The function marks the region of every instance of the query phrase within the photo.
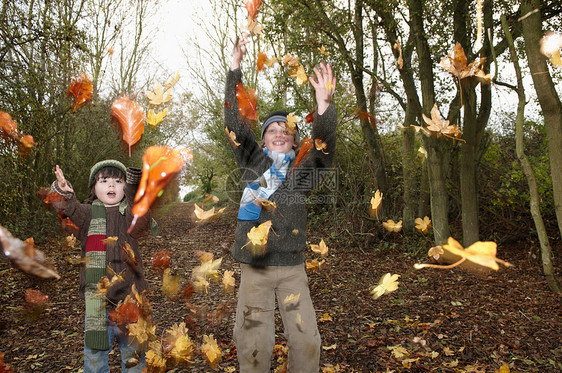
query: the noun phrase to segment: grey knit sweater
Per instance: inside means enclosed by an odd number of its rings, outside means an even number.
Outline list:
[[[235,241],[231,251],[236,260],[256,266],[289,266],[302,264],[304,260],[303,250],[306,246],[306,226],[307,214],[304,201],[305,195],[317,185],[321,174],[330,168],[334,157],[337,114],[332,102],[322,115],[315,114],[312,126],[312,139],[322,139],[327,145],[323,152],[313,148],[305,158],[293,169],[294,160],[290,163],[289,171],[282,185],[268,199],[277,204],[277,208],[271,212],[263,209],[257,221],[238,221],[235,236]],[[236,96],[236,84],[242,80],[241,70],[237,69],[227,73],[225,96],[225,126],[236,134],[236,141],[241,144],[233,149],[235,159],[241,171],[243,185],[245,186],[254,181],[270,168],[272,161],[258,144],[254,134],[249,127],[241,121],[238,112],[238,102]],[[254,257],[248,248],[242,247],[248,243],[247,233],[254,227],[269,220],[273,223],[268,238],[266,252],[263,256]]]

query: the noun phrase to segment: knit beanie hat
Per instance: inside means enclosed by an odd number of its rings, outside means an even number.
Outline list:
[[[89,179],[89,185],[91,186],[94,184],[95,180],[95,176],[99,170],[100,170],[106,167],[113,167],[119,170],[123,173],[123,175],[124,179],[127,172],[127,171],[126,167],[120,162],[116,160],[106,160],[96,163],[91,169]]]
[[[262,140],[267,127],[271,124],[277,122],[283,123],[287,122],[287,117],[289,113],[285,111],[276,111],[269,115],[264,122],[262,127],[261,136]],[[298,126],[296,127],[297,131],[295,134],[295,137],[297,141],[300,139],[298,128]]]

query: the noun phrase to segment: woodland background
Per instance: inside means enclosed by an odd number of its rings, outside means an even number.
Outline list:
[[[253,36],[243,68],[245,84],[257,88],[260,120],[275,109],[286,108],[303,118],[316,106],[310,84],[297,85],[280,64],[257,73],[255,58],[260,50],[280,59],[287,53],[297,55],[309,74],[318,62],[328,60],[339,78],[334,99],[339,115],[336,162],[337,187],[321,187],[313,193],[309,207],[309,230],[324,228],[335,238],[345,237],[350,246],[372,254],[403,252],[423,257],[428,248],[455,236],[465,247],[477,241],[496,241],[500,258],[509,261],[515,247],[524,249],[533,265],[545,275],[545,287],[560,293],[562,210],[562,69],[539,52],[540,40],[546,31],[562,30],[562,4],[557,1],[482,0],[483,36],[477,43],[477,1],[365,0],[333,1],[275,0],[263,2],[258,20],[265,26],[262,36]],[[144,92],[156,81],[166,81],[174,72],[161,69],[151,56],[151,37],[146,27],[160,3],[148,0],[103,0],[23,1],[3,1],[0,16],[0,109],[12,115],[22,133],[32,135],[36,145],[23,154],[17,145],[0,138],[0,224],[21,240],[33,236],[39,246],[61,233],[55,212],[45,208],[39,191],[52,183],[54,166],[59,163],[81,199],[86,198],[89,169],[96,162],[110,157],[140,167],[143,151],[151,144],[192,147],[194,161],[160,199],[157,209],[177,201],[181,184],[199,187],[180,199],[199,202],[207,192],[217,195],[225,206],[238,202],[239,194],[235,163],[223,130],[223,86],[234,40],[247,20],[242,2],[211,0],[213,11],[200,19],[208,41],[191,40],[197,52],[185,56],[186,69],[180,80],[190,89],[176,92],[168,106],[171,113],[156,127],[146,126],[145,134],[129,159],[110,114],[111,103],[123,94],[132,95],[147,109],[151,107]],[[438,64],[458,41],[462,46],[470,63],[477,57],[487,57],[482,69],[493,78],[489,86],[467,77],[461,83]],[[444,118],[461,128],[463,141],[417,134],[410,125],[424,126],[422,114],[428,115],[436,102]],[[66,92],[72,78],[84,72],[91,76],[95,90],[91,103],[74,112]],[[368,215],[370,198],[378,188],[384,194],[380,220],[402,220],[404,227],[400,234],[386,234],[379,221]],[[501,16],[514,38],[515,55],[522,69],[523,83],[519,88]],[[428,215],[434,224],[427,237],[415,231],[414,219]],[[315,197],[330,194],[336,197],[331,204],[313,203]],[[302,118],[299,124],[306,134],[309,129]],[[528,104],[524,114],[518,102]],[[330,55],[319,52],[323,45]]]

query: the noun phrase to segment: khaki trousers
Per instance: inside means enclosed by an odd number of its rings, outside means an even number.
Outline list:
[[[275,342],[275,326],[274,312],[276,299],[282,320],[289,350],[288,355],[288,373],[318,373],[320,355],[321,341],[317,326],[315,313],[311,299],[304,264],[292,266],[253,267],[247,264],[241,263],[241,278],[239,290],[234,336],[241,373],[270,373],[272,354]],[[292,302],[284,303],[285,297],[301,293],[296,303]]]

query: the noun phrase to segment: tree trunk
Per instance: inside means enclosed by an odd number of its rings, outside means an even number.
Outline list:
[[[525,48],[532,78],[540,105],[544,116],[544,120],[548,143],[552,182],[556,215],[560,234],[562,235],[562,105],[555,88],[546,62],[546,58],[540,52],[540,40],[543,35],[541,16],[539,12],[531,13],[536,9],[540,9],[540,2],[536,0],[524,0],[521,6],[522,12],[522,16],[529,15],[521,21],[525,43]]]
[[[428,170],[430,189],[432,218],[434,230],[434,237],[437,245],[445,243],[450,235],[448,220],[448,194],[446,186],[446,174],[445,170],[448,163],[450,147],[446,140],[442,140],[429,138],[424,138],[425,147],[428,154]],[[411,30],[415,37],[416,49],[419,60],[419,69],[422,97],[422,102],[423,113],[429,116],[435,101],[434,93],[433,72],[432,68],[433,64],[423,25],[423,2],[420,0],[410,0],[409,3]]]
[[[525,96],[518,59],[505,16],[502,15],[502,27],[509,41],[511,55],[516,72],[518,89],[518,104],[516,122],[516,152],[528,182],[530,198],[530,208],[537,232],[541,248],[541,255],[543,266],[543,270],[549,286],[553,292],[562,292],[562,287],[555,275],[553,264],[551,259],[552,253],[544,223],[540,209],[540,199],[536,179],[531,165],[524,151],[523,134],[524,115],[525,105]]]

